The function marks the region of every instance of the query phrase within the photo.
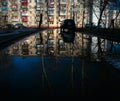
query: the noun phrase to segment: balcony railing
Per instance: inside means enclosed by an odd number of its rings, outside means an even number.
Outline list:
[[[55,20],[53,19],[48,19],[49,22],[53,22]]]
[[[28,10],[28,6],[26,5],[21,6],[22,9]]]
[[[17,11],[19,9],[17,8],[10,8],[14,11]]]
[[[2,11],[7,11],[8,9],[8,7],[4,6],[3,8],[2,6]]]
[[[60,15],[66,15],[66,12],[60,12]]]
[[[43,8],[37,7],[36,10],[40,10],[38,11],[43,10]]]
[[[11,20],[15,22],[19,21],[19,19],[17,18],[12,18]]]
[[[49,7],[48,10],[54,11],[54,8]]]
[[[3,16],[8,14],[8,12],[6,11],[2,11],[1,13]]]
[[[66,1],[61,1],[60,4],[62,5],[66,5],[67,4]]]
[[[22,13],[22,16],[28,16],[28,13]]]
[[[18,12],[14,12],[14,13],[10,15],[13,17],[18,17],[19,15],[19,13]]]

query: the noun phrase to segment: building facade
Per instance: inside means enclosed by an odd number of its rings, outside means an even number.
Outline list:
[[[6,0],[0,0],[0,26],[5,25],[7,22],[8,24],[8,1]]]
[[[65,19],[74,19],[77,27],[81,27],[82,26],[83,14],[83,3],[78,0],[1,0],[0,5],[0,15],[1,21],[0,19],[1,24],[12,23],[10,24],[23,23],[25,26],[30,27],[38,27],[39,25],[40,19],[40,15],[42,15],[42,16],[41,23],[42,21],[41,27],[52,27],[52,28],[56,27],[60,27],[61,21]],[[85,20],[84,18],[85,24],[87,21],[87,15],[85,15]]]

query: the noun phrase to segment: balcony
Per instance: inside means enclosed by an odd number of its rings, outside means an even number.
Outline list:
[[[39,11],[42,9],[38,7],[37,6],[36,10]]]
[[[12,4],[11,7],[12,10],[14,11],[18,10],[18,5],[14,4]]]
[[[19,9],[17,8],[12,8],[11,7],[12,11],[17,11]]]
[[[44,9],[40,7],[36,7],[37,12],[38,11],[42,10],[40,11],[44,10]]]
[[[52,7],[48,7],[48,10],[54,11],[54,8]]]
[[[22,16],[28,16],[28,13],[22,13]]]
[[[21,8],[24,9],[28,10],[28,6],[26,5],[22,5]]]
[[[2,14],[7,14],[9,12],[7,11],[1,11]]]
[[[66,15],[66,12],[60,12],[60,15]]]
[[[18,17],[19,14],[18,13],[14,13],[10,15],[13,17]]]
[[[61,0],[60,5],[66,5],[68,3],[66,1],[62,1]]]
[[[21,0],[21,2],[25,2],[29,0]]]
[[[20,20],[18,18],[14,18],[10,20],[13,20],[11,21],[17,22]]]
[[[2,6],[2,11],[7,11],[8,9],[8,7],[4,6],[3,8]]]
[[[53,18],[49,18],[48,20],[49,22],[53,22],[55,20]]]
[[[28,1],[21,1],[21,4],[24,5],[28,5]]]
[[[38,18],[37,17],[36,22],[39,22],[41,20]]]
[[[48,15],[54,15],[54,11],[48,11]]]
[[[22,17],[22,22],[28,22],[28,17]]]

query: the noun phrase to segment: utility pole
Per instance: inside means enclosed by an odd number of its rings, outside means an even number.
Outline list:
[[[40,13],[40,17],[39,24],[39,29],[41,27],[42,21],[42,13]]]

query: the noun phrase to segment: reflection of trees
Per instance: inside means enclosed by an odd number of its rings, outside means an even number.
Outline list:
[[[42,86],[44,93],[43,91],[43,96],[45,92],[45,94],[49,93],[47,92],[50,91],[50,95],[53,95],[53,89],[51,85],[51,83],[48,77],[48,72],[47,74],[46,70],[45,66],[46,68],[45,63],[45,59],[43,55],[42,58],[42,62],[41,60],[42,64],[42,84],[43,88]],[[46,90],[47,90],[47,91],[46,92]]]

